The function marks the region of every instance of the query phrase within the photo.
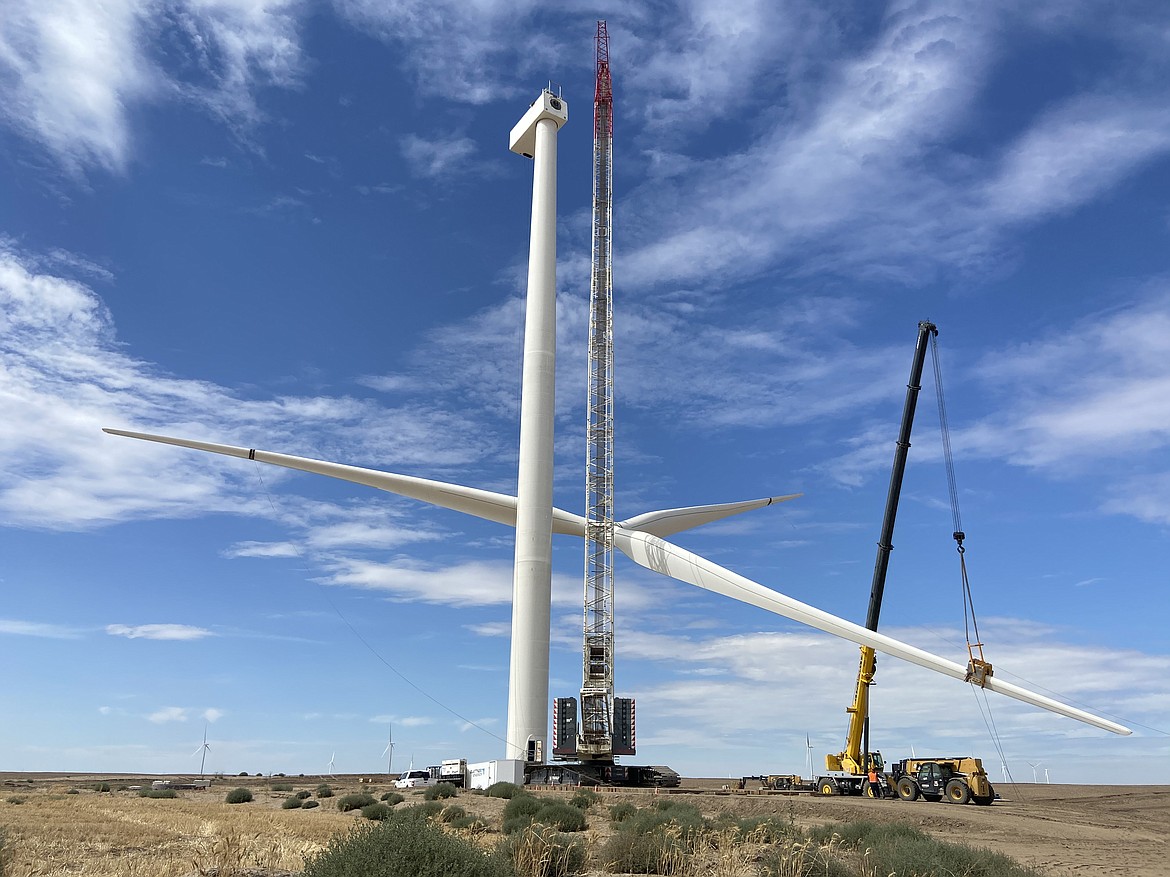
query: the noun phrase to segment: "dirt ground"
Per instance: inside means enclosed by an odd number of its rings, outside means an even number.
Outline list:
[[[865,819],[909,823],[938,839],[991,849],[1055,877],[1083,877],[1087,875],[1128,875],[1132,877],[1167,877],[1170,873],[1170,786],[1106,786],[1017,784],[995,788],[1002,798],[988,807],[950,805],[942,802],[830,798],[802,795],[786,798],[768,797],[782,814],[792,813],[801,825]],[[717,790],[728,780],[686,780],[685,787]]]
[[[911,824],[936,838],[1000,852],[1053,877],[1084,877],[1088,875],[1128,875],[1132,877],[1168,877],[1170,868],[1170,786],[1096,786],[1019,784],[996,789],[1002,797],[990,806],[796,795],[722,792],[727,779],[685,779],[681,789],[657,793],[682,796],[709,815],[728,812],[741,816],[774,814],[803,826],[862,820]],[[180,802],[148,801],[129,791],[100,797],[91,792],[94,783],[106,780],[115,788],[135,782],[149,787],[150,777],[0,773],[0,827],[17,848],[14,875],[68,873],[166,875],[189,874],[193,836],[206,831],[210,820],[240,821],[235,830],[283,838],[279,865],[289,869],[300,851],[320,847],[330,836],[351,826],[357,814],[340,814],[327,800],[316,812],[281,811],[286,794],[270,791],[271,784],[287,782],[312,789],[320,778],[224,778],[206,792],[182,792]],[[458,802],[470,812],[498,824],[505,801],[460,793]],[[55,822],[75,821],[90,801],[101,806],[83,830],[85,841],[69,841]],[[356,791],[385,791],[392,787],[384,779],[373,786],[359,783],[356,776],[329,779],[339,795]],[[222,804],[225,790],[244,784],[256,790],[256,801],[241,809]],[[603,804],[626,800],[645,807],[655,793],[649,789],[605,792]],[[144,839],[127,843],[116,838],[117,826],[128,820],[143,826]],[[612,830],[607,820],[591,818],[591,834],[605,835]],[[102,850],[102,862],[77,867],[95,846]],[[140,852],[160,867],[131,864],[126,857]],[[22,847],[54,860],[36,863],[19,855]],[[80,798],[64,794],[71,786],[84,790]],[[171,865],[163,866],[158,853],[166,848]],[[6,800],[16,794],[28,800],[16,806]],[[538,792],[553,796],[574,790]],[[243,820],[261,820],[251,829]],[[422,799],[411,795],[404,807]],[[158,835],[148,843],[145,833]]]

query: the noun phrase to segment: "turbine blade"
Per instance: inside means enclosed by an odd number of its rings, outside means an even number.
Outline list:
[[[617,526],[615,530],[615,546],[641,566],[690,584],[747,603],[920,666],[963,681],[966,677],[966,667],[810,606],[737,574],[711,561],[655,536]],[[1132,734],[1127,727],[993,677],[987,681],[986,688],[1035,706],[1120,735]]]
[[[191,757],[200,753],[204,748],[203,744],[201,744],[201,745],[197,747],[195,751],[193,752]]]
[[[803,494],[792,494],[738,502],[678,508],[647,512],[621,522],[618,526],[660,537],[664,537],[722,519],[740,513],[795,499]]]
[[[213,453],[253,460],[295,470],[312,473],[360,484],[513,527],[516,522],[516,497],[460,485],[272,452],[200,441],[107,428],[103,428],[108,434],[173,445]],[[583,536],[585,522],[582,516],[553,508],[553,533]]]
[[[793,497],[789,496],[712,506],[651,512],[615,526],[615,545],[638,564],[665,575],[741,601],[960,680],[967,678],[964,666],[880,634],[776,592],[654,535],[659,532],[668,534]],[[272,452],[172,437],[105,428],[106,433],[243,458],[349,481],[515,527],[517,498],[459,485]],[[984,687],[1021,701],[1121,735],[1132,734],[1129,728],[992,677]],[[584,536],[584,517],[553,508],[553,533]]]

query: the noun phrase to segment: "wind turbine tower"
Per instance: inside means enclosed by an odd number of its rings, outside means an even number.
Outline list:
[[[545,760],[550,644],[553,510],[552,500],[556,338],[556,200],[557,132],[567,122],[568,109],[561,96],[546,88],[510,132],[509,149],[534,161],[522,376],[518,475],[515,508],[515,552],[508,712],[505,757],[539,764]]]
[[[195,751],[192,755],[202,753],[201,761],[200,776],[201,779],[206,775],[204,774],[206,754],[211,749],[207,741],[207,728],[205,724],[205,729],[202,743]]]

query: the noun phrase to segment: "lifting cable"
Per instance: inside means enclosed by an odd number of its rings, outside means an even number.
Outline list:
[[[987,681],[993,674],[993,667],[984,657],[965,560],[965,533],[962,528],[954,466],[944,399],[940,360],[937,347],[937,336],[931,336],[931,348],[942,445],[952,512],[953,534],[959,556],[964,607],[964,627],[969,659],[965,681],[973,683],[972,692],[1002,766],[1005,781],[1015,787],[1015,782],[1007,768],[1007,757],[984,689]]]
[[[950,496],[953,524],[953,535],[959,555],[964,609],[964,625],[969,659],[966,680],[983,688],[993,673],[992,665],[984,659],[983,644],[980,639],[965,559],[964,533],[962,528],[957,489],[941,375],[941,366],[937,346],[937,336],[932,335],[930,339],[938,410],[944,459]]]

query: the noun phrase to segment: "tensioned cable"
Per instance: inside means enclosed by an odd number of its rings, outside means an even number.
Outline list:
[[[319,592],[340,619],[350,631],[375,658],[410,687],[442,709],[470,726],[507,745],[507,740],[489,729],[463,715],[438,699],[414,682],[394,666],[374,648],[342,613],[326,591],[322,589]],[[266,485],[258,462],[254,461],[255,472],[267,499],[275,515],[279,518],[280,513],[276,506],[273,495]],[[294,545],[296,556],[306,559],[299,545]]]
[[[965,561],[964,532],[962,528],[960,509],[945,403],[941,372],[941,362],[938,350],[937,336],[932,335],[930,339],[935,386],[943,452],[952,512],[953,534],[960,559],[962,592],[964,604],[964,619],[965,631],[969,652],[972,644],[971,631],[973,628],[976,643],[981,643]]]
[[[1044,692],[1061,701],[1116,720],[1128,726],[1140,727],[1161,735],[1170,736],[1170,731],[1146,725],[1128,717],[1108,712],[1094,704],[1081,701],[1063,692],[1054,690],[1044,685],[1005,668],[996,666],[996,674],[1002,676],[1010,676],[1014,679],[1040,692]],[[920,630],[927,636],[955,648],[960,648],[956,642],[944,636],[935,629],[927,627],[916,628]]]

